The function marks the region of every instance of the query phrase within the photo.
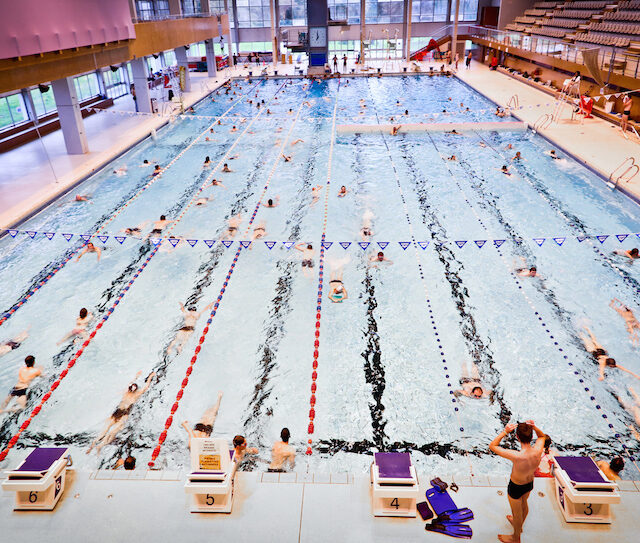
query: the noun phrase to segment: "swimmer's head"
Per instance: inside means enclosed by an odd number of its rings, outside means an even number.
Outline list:
[[[556,152],[553,148],[550,152],[551,155],[555,155],[556,153]]]
[[[244,436],[240,435],[236,435],[233,439],[233,443],[234,447],[246,447],[246,441]]]
[[[272,206],[273,205],[273,201],[272,199],[268,199],[267,203],[268,203],[269,206]]]
[[[290,433],[289,429],[285,427],[281,430],[281,434],[280,435],[283,442],[288,443],[288,442],[290,438]]]
[[[527,423],[518,423],[516,430],[516,436],[519,441],[524,444],[528,444],[532,441],[533,433],[533,429],[531,425]]]
[[[155,170],[158,171],[160,170],[160,166],[156,164],[155,166]]]
[[[606,366],[611,367],[616,367],[616,363],[615,359],[611,358],[607,358],[605,361]]]
[[[408,115],[409,114],[408,110],[405,110],[405,115]]]
[[[508,170],[507,165],[503,165],[502,167],[502,171],[505,172]]]
[[[30,355],[25,358],[25,365],[30,368],[34,366],[35,362],[35,357],[31,355]]]
[[[515,156],[518,158],[522,157],[521,156],[521,152],[517,151]]]
[[[307,249],[311,249],[309,250],[313,249],[312,244],[308,244],[307,247]]]
[[[629,253],[630,255],[630,256],[634,257],[634,258],[639,256],[639,249],[637,248],[632,248]]]
[[[146,159],[144,159],[143,163],[145,164],[149,164],[149,161]]]
[[[81,308],[80,312],[79,313],[80,318],[86,318],[88,312],[86,308]]]
[[[472,388],[471,393],[475,398],[481,398],[483,394],[483,389],[479,386],[475,386],[477,387]]]
[[[537,273],[537,268],[534,266],[532,266],[529,271],[531,276],[535,276]]]
[[[380,261],[383,261],[384,259],[384,254],[381,250],[377,255],[377,259]]]
[[[196,312],[195,311],[197,310],[196,306],[190,306],[189,308],[188,306],[188,311]]]
[[[202,432],[208,435],[210,435],[212,431],[211,427],[202,423],[198,423],[194,425],[194,430],[197,431]]]
[[[545,437],[544,448],[545,452],[549,453],[549,449],[552,442],[551,438],[547,435]]]
[[[205,162],[210,162],[210,157],[208,156],[205,157]]]
[[[94,248],[94,244],[90,242],[87,244],[87,248],[92,249]]]
[[[131,393],[135,393],[138,389],[138,385],[135,383],[131,383],[128,388],[128,391]]]
[[[132,456],[128,456],[125,460],[123,466],[125,470],[134,470],[135,468],[136,463],[136,459]]]
[[[612,459],[609,465],[610,469],[617,474],[624,468],[624,461],[621,457],[617,456]]]
[[[162,221],[166,220],[166,216],[165,215],[161,215],[160,218],[161,222]]]
[[[346,191],[346,186],[342,185],[344,186],[341,186],[341,191],[344,191],[342,192]]]

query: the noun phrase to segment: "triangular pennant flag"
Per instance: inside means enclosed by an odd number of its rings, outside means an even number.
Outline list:
[[[494,245],[499,248],[506,240],[504,239],[501,239],[497,240],[493,240]]]
[[[150,240],[153,244],[157,246],[161,244],[162,239],[160,238],[150,238]]]
[[[18,232],[18,230],[9,229],[8,231],[11,236],[11,237],[15,238]]]
[[[74,235],[72,234],[67,233],[63,233],[62,235],[64,239],[68,242],[72,239]]]
[[[126,238],[122,236],[114,236],[114,237],[118,243],[122,244]]]
[[[461,248],[468,242],[465,240],[456,240],[455,242],[458,247]]]
[[[252,241],[241,241],[239,242],[244,248],[248,248],[250,246],[251,242]]]
[[[364,250],[368,249],[367,248],[370,244],[370,242],[358,242],[358,245]]]
[[[81,234],[80,237],[85,241],[89,241],[91,239],[91,235],[83,234]]]
[[[427,241],[421,241],[423,242],[418,242],[418,245],[424,250],[426,249],[429,244],[429,242]]]
[[[216,240],[203,240],[206,245],[210,248],[215,244]],[[221,242],[228,248],[229,247],[232,245],[233,241],[229,241],[225,240]]]
[[[108,240],[109,236],[97,236],[98,239],[103,242],[103,245]]]
[[[388,242],[377,242],[380,248],[384,250],[387,246],[390,243]]]
[[[187,243],[192,247],[193,247],[197,244],[198,240],[194,239],[186,239]]]
[[[351,242],[339,242],[339,243],[345,251],[346,251],[351,244]]]
[[[566,239],[566,237],[554,237],[553,240],[558,244],[556,245],[562,246]]]
[[[168,240],[173,247],[177,247],[176,246],[180,241],[180,239],[176,238],[169,238],[169,240]]]
[[[288,242],[283,242],[283,244],[287,250],[290,250],[293,246],[295,242],[291,241],[286,241]]]
[[[48,238],[46,239],[52,240],[55,235],[55,233],[53,232],[45,232],[44,235]]]
[[[37,233],[37,231],[26,231],[26,232],[32,240],[33,239]]]
[[[577,238],[578,242],[582,243],[588,236],[584,235],[578,235]]]
[[[533,238],[534,241],[540,246],[542,246],[546,240],[546,238]]]
[[[621,235],[616,235],[616,237],[621,244],[626,238],[627,238],[629,234],[619,234]]]
[[[609,236],[610,235],[600,235],[595,237],[597,238],[596,239],[602,244]]]
[[[409,241],[402,241],[397,243],[399,243],[399,244],[403,249],[404,250],[408,249],[406,248],[412,243]]]
[[[477,248],[482,248],[486,242],[488,240],[474,240],[474,243],[479,247]]]
[[[265,244],[269,249],[270,250],[275,246],[276,242],[274,241],[264,241]]]
[[[322,247],[326,248],[324,249],[329,249],[333,244],[333,242],[328,242],[324,241],[322,242],[321,243]]]

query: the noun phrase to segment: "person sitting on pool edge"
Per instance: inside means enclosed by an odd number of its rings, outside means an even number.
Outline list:
[[[582,341],[587,352],[593,356],[599,367],[599,375],[598,379],[601,381],[605,379],[605,368],[616,368],[628,373],[639,380],[640,376],[616,363],[615,359],[609,357],[607,352],[598,342],[593,333],[589,328],[585,326],[584,329],[587,335],[579,334],[579,336]]]
[[[217,402],[214,406],[206,410],[201,417],[199,422],[194,425],[193,430],[189,427],[189,423],[186,419],[182,424],[188,435],[188,446],[190,450],[191,448],[192,439],[207,438],[211,436],[223,395],[221,391],[218,394]]]
[[[621,480],[619,473],[624,469],[624,460],[620,456],[616,456],[609,462],[602,460],[595,462],[599,468],[605,475],[610,481],[614,481]]]
[[[488,388],[481,382],[479,371],[476,364],[472,362],[471,367],[471,373],[469,373],[466,362],[463,362],[462,367],[462,375],[460,379],[460,384],[462,388],[454,392],[454,396],[458,397],[462,395],[472,399],[493,398],[493,392],[486,389]]]

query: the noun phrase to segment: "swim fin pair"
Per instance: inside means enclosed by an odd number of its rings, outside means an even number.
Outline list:
[[[467,507],[458,509],[446,511],[440,514],[435,518],[433,522],[438,523],[448,523],[457,524],[466,522],[470,521],[474,519],[474,513]]]
[[[465,539],[471,539],[473,534],[471,527],[465,524],[448,524],[436,522],[435,521],[430,524],[428,522],[425,526],[425,530],[430,532],[443,534],[451,537]]]

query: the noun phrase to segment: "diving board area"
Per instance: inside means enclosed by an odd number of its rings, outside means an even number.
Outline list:
[[[505,121],[503,122],[475,122],[453,123],[412,123],[404,124],[400,123],[388,124],[349,124],[337,125],[336,130],[338,134],[371,133],[396,133],[394,134],[421,132],[450,132],[454,131],[460,133],[474,131],[525,131],[528,127],[528,123],[517,121]]]

